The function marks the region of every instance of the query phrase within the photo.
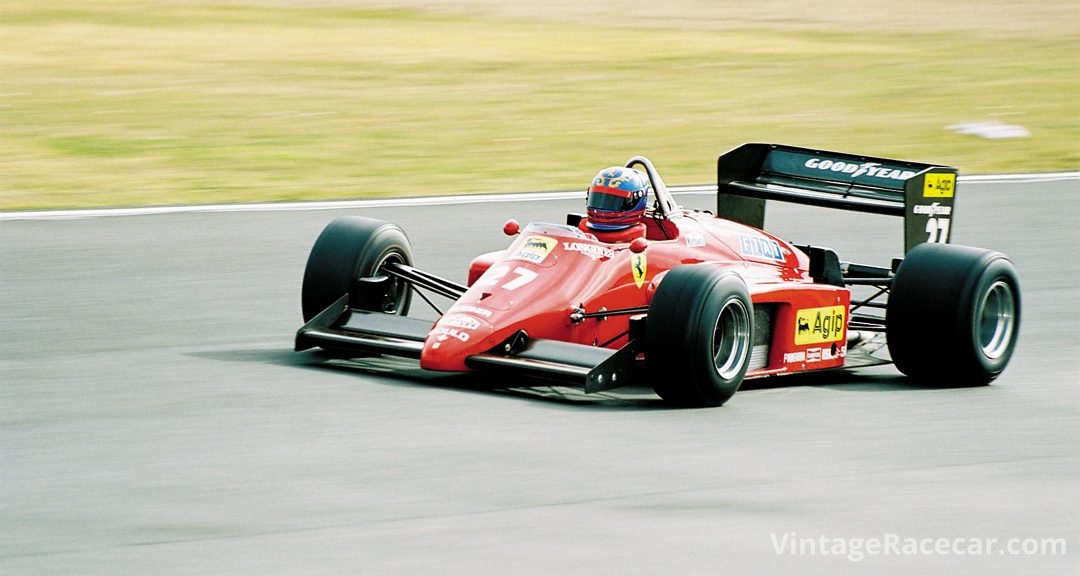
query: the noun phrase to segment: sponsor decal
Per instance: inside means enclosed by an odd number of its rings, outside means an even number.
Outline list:
[[[480,321],[473,317],[459,314],[452,314],[442,318],[439,322],[440,326],[444,326],[458,328],[469,331],[477,329],[481,326]]]
[[[458,305],[453,308],[454,312],[458,313],[471,314],[485,318],[490,318],[493,313],[491,310],[480,307],[468,305]]]
[[[548,237],[540,236],[528,236],[524,240],[518,249],[510,258],[524,260],[537,264],[541,263],[550,254],[557,244],[557,240]]]
[[[801,351],[788,352],[783,354],[783,362],[786,364],[808,364],[831,361],[843,358],[845,355],[845,347],[834,344],[828,348],[816,347],[808,348]]]
[[[936,202],[929,205],[917,205],[913,206],[913,214],[919,215],[942,216],[951,216],[952,206],[943,206]]]
[[[633,254],[630,260],[631,264],[633,277],[636,285],[639,289],[643,286],[646,277],[647,269],[647,259],[644,253]]]
[[[862,176],[903,181],[915,176],[915,172],[894,167],[883,166],[879,163],[873,162],[858,163],[816,158],[811,158],[804,163],[805,167],[822,171],[845,174],[855,179]]]
[[[766,238],[750,236],[740,236],[740,247],[741,253],[745,256],[770,260],[780,262],[784,262],[784,257],[779,244],[776,240]]]
[[[705,239],[703,235],[699,233],[689,233],[685,236],[686,242],[687,247],[700,247],[705,246]]]
[[[823,349],[821,356],[823,361],[829,361],[839,359],[845,357],[846,345],[838,346],[834,344],[829,348]]]
[[[796,331],[794,340],[796,345],[817,344],[839,341],[842,339],[845,325],[845,306],[828,306],[816,308],[798,310],[796,314]],[[820,349],[818,353],[820,358]]]
[[[437,327],[430,332],[429,335],[434,337],[436,341],[440,343],[452,338],[454,338],[464,343],[469,341],[470,335],[463,331],[455,328]]]
[[[955,174],[949,173],[927,173],[925,177],[923,196],[929,198],[952,198],[954,194],[955,182]]]
[[[579,252],[595,260],[602,259],[608,259],[613,257],[615,253],[613,249],[601,245],[577,242],[563,242],[563,248],[568,251]]]

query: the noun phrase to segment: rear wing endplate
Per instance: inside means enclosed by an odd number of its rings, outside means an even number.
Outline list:
[[[904,217],[905,253],[917,244],[928,242],[948,243],[956,185],[957,169],[950,167],[863,156],[773,144],[747,143],[721,155],[718,160],[717,216],[760,228],[764,228],[765,200],[777,200],[824,207]]]

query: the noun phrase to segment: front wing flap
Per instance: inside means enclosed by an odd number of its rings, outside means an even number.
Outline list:
[[[487,371],[503,371],[532,377],[558,381],[583,387],[586,393],[593,393],[629,385],[633,381],[636,367],[636,347],[633,341],[618,350],[552,340],[535,339],[526,341],[517,351],[507,352],[498,347],[486,353],[470,356],[466,362],[470,367]]]
[[[419,359],[424,340],[431,327],[431,321],[349,308],[349,295],[344,295],[337,301],[300,328],[296,335],[295,350],[300,351],[316,347],[337,351],[350,351],[362,353],[387,354]]]

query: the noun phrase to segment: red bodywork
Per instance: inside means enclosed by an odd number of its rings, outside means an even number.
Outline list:
[[[688,264],[731,268],[747,283],[755,309],[754,357],[746,377],[840,367],[844,363],[850,292],[845,287],[816,283],[810,278],[808,255],[785,242],[758,229],[700,212],[679,212],[666,219],[647,219],[645,248],[637,254],[628,242],[607,243],[575,227],[535,222],[525,227],[507,250],[479,256],[470,266],[467,292],[437,321],[425,340],[420,358],[422,368],[443,371],[467,371],[466,358],[487,352],[523,330],[529,337],[616,349],[627,345],[630,314],[582,318],[574,314],[647,307],[666,271]]]
[[[948,243],[953,221],[956,168],[765,143],[747,143],[718,157],[716,215],[680,208],[649,159],[635,155],[625,165],[648,174],[651,203],[640,224],[618,232],[594,232],[579,214],[567,218],[569,225],[508,222],[503,231],[515,238],[508,249],[479,256],[471,264],[465,286],[411,267],[405,232],[390,223],[366,219],[329,225],[313,249],[305,275],[305,324],[297,333],[296,350],[319,346],[336,353],[389,354],[419,359],[422,368],[440,371],[489,371],[580,386],[588,393],[621,387],[644,376],[664,400],[687,405],[721,405],[745,378],[844,367],[869,366],[890,362],[875,353],[886,345],[917,358],[921,334],[902,320],[892,322],[900,344],[894,344],[886,317],[902,260],[886,267],[844,262],[828,247],[791,245],[763,231],[767,200],[903,218],[904,255],[921,250],[909,278],[922,278],[920,265],[935,271],[961,261],[977,271],[987,268],[967,253],[916,248],[925,243]],[[958,317],[953,343],[988,382],[1003,368],[1009,349],[997,349],[995,342],[1011,344],[1017,300],[985,296],[967,298],[984,307],[976,318]],[[402,315],[416,291],[425,291],[455,302],[435,321]],[[1012,276],[1001,281],[1002,293],[1015,294]],[[348,278],[362,266],[366,276]],[[905,320],[916,304],[906,304]]]

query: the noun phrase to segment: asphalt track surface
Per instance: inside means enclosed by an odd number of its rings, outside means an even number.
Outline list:
[[[1009,368],[992,386],[978,388],[931,388],[903,378],[891,367],[747,385],[722,409],[670,410],[644,387],[590,397],[565,388],[513,388],[515,382],[423,374],[410,360],[378,359],[348,364],[290,350],[299,312],[300,281],[308,249],[325,223],[338,214],[364,214],[399,222],[411,236],[418,265],[460,281],[472,254],[505,246],[504,219],[557,221],[582,207],[577,199],[279,212],[185,213],[61,220],[0,221],[0,574],[776,574],[1080,574],[1080,349],[1079,180],[1038,182],[961,182],[954,241],[1004,251],[1020,270],[1024,302],[1020,345]],[[768,227],[787,238],[836,247],[845,259],[884,264],[900,250],[900,221],[779,205],[770,208]],[[1024,540],[1064,539],[1066,554],[1023,554]],[[827,541],[827,551],[776,552],[784,537]],[[857,559],[850,541],[892,538],[900,544]],[[689,194],[678,199],[688,207],[710,208],[711,197]],[[920,541],[918,554],[903,554],[908,538]],[[934,553],[937,538],[963,542]],[[973,539],[997,540],[970,554]]]

